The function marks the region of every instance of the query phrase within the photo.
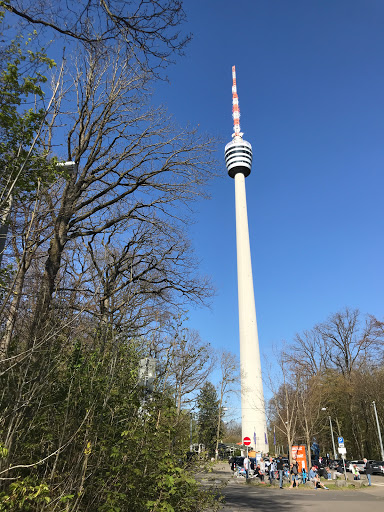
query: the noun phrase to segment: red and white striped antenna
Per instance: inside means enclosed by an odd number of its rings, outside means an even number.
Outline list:
[[[232,68],[232,76],[233,80],[232,91],[232,101],[233,105],[232,109],[232,113],[234,124],[234,132],[233,137],[242,137],[243,133],[241,133],[240,126],[240,112],[238,96],[237,91],[236,78],[236,74],[235,65]]]

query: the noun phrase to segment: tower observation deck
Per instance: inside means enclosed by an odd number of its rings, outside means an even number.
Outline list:
[[[225,158],[227,170],[230,177],[234,178],[237,173],[242,173],[245,177],[249,176],[251,171],[252,159],[252,147],[250,143],[244,140],[239,136],[235,136],[234,139],[225,146]]]
[[[252,157],[252,145],[243,139],[243,134],[240,130],[240,113],[237,92],[235,66],[232,70],[233,82],[232,92],[233,98],[233,109],[234,131],[231,141],[225,147],[225,161],[229,176],[235,180],[237,266],[238,282],[239,334],[240,342],[241,398],[242,420],[242,436],[251,438],[253,447],[256,451],[264,453],[268,452],[268,443],[260,357],[253,282],[246,199],[245,178],[251,173]]]

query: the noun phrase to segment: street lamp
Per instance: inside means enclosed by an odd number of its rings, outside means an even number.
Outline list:
[[[228,408],[226,407],[222,407],[220,402],[219,409],[218,421],[217,430],[216,441],[215,456],[215,460],[219,459],[218,458],[219,436],[220,431],[221,419],[222,417],[224,412],[228,410]]]
[[[384,452],[382,439],[379,421],[378,417],[377,412],[375,401],[373,401],[372,404],[374,408],[375,415],[377,426],[379,439],[381,452],[381,457],[383,461],[384,459]]]
[[[336,450],[334,440],[333,430],[331,416],[328,416],[330,425],[331,435],[332,439],[332,443],[334,455],[334,460],[338,459],[337,458]],[[328,408],[324,407],[320,409],[323,411],[326,411],[327,409]]]

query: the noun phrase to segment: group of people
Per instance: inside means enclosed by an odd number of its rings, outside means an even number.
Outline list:
[[[255,462],[247,457],[246,456],[243,462],[243,466],[248,479],[251,469],[253,472],[253,476],[259,478],[262,483],[266,483],[265,479],[268,478],[270,485],[275,478],[276,472],[278,475],[280,488],[283,488],[283,477],[285,470],[283,461],[281,456],[275,461],[271,456],[269,459],[265,459],[261,458],[259,463],[255,464]],[[297,462],[295,466],[290,473],[293,475],[293,479],[298,482],[297,477],[299,472]],[[233,471],[234,469],[234,462],[232,466]]]
[[[268,477],[270,485],[277,476],[279,481],[279,485],[282,490],[283,486],[283,479],[285,474],[290,480],[290,488],[298,487],[300,482],[304,484],[308,481],[312,481],[316,489],[321,488],[329,490],[321,481],[320,477],[322,476],[329,480],[332,479],[331,471],[329,467],[319,469],[315,466],[312,466],[308,474],[304,466],[300,469],[298,461],[294,458],[288,471],[285,466],[281,455],[276,461],[271,457],[268,459],[261,458],[258,464],[246,457],[244,458],[243,465],[246,478],[250,477],[250,471],[253,471],[253,476],[259,478],[261,483],[265,483]],[[364,461],[365,465],[364,469],[366,474],[369,486],[371,486],[371,477],[373,470],[370,464],[365,457]],[[352,468],[352,472],[355,480],[360,479],[360,472],[355,463]],[[344,471],[343,467],[339,465],[335,469],[335,477],[342,476]],[[236,470],[234,461],[232,464],[232,470]]]
[[[290,477],[290,487],[288,488],[298,487],[300,481],[305,484],[308,479],[315,484],[315,488],[321,487],[325,489],[329,489],[320,481],[320,476],[315,466],[312,467],[308,475],[304,467],[300,469],[299,464],[295,458],[290,465],[289,471],[285,468],[282,456],[280,456],[276,461],[271,457],[268,459],[261,458],[257,464],[246,456],[243,461],[243,466],[246,478],[250,477],[250,471],[253,471],[253,476],[259,478],[261,483],[266,483],[266,478],[268,478],[270,484],[277,476],[279,481],[279,487],[283,489],[283,481],[284,475]],[[236,470],[234,461],[232,464],[232,470]]]
[[[243,466],[246,472],[246,475],[248,479],[251,469],[255,477],[259,478],[262,483],[266,483],[264,478],[268,477],[270,484],[275,477],[274,474],[276,470],[276,465],[272,457],[265,459],[261,458],[258,464],[246,457],[243,462]]]

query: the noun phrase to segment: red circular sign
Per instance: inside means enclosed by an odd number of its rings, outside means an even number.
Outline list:
[[[245,437],[244,436],[243,443],[245,446],[249,446],[251,444],[251,440],[250,437]]]

